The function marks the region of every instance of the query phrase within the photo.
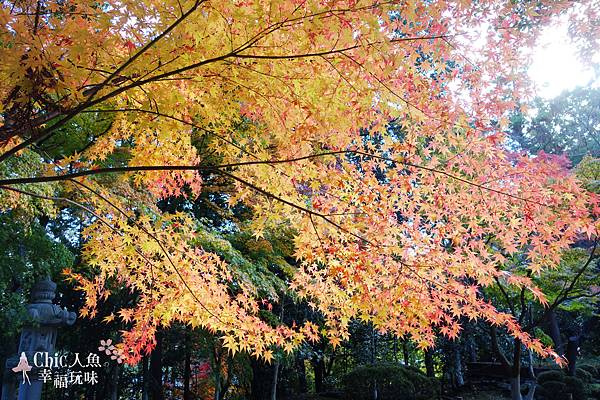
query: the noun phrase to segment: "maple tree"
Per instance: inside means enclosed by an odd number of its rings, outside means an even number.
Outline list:
[[[452,338],[460,332],[459,317],[481,318],[506,327],[512,335],[543,356],[553,352],[521,330],[513,317],[497,310],[482,298],[479,288],[498,281],[528,290],[542,302],[545,296],[529,279],[502,269],[508,253],[524,252],[532,275],[559,263],[561,254],[579,235],[595,236],[595,196],[587,192],[559,159],[543,154],[533,157],[505,149],[502,132],[517,98],[528,94],[521,66],[541,27],[558,14],[569,12],[570,2],[450,1],[236,1],[107,1],[102,3],[79,1],[3,1],[0,5],[0,114],[0,209],[20,210],[26,215],[51,214],[64,202],[87,213],[83,258],[97,273],[92,279],[67,271],[87,297],[83,314],[94,317],[96,304],[109,296],[114,286],[125,286],[137,296],[137,304],[114,315],[130,325],[121,345],[132,364],[153,346],[156,328],[178,321],[218,333],[230,352],[247,351],[271,361],[275,345],[290,353],[299,343],[325,335],[334,346],[347,338],[350,319],[369,321],[380,331],[410,337],[421,347],[432,345],[437,332]],[[308,322],[301,326],[271,326],[259,317],[261,298],[254,285],[239,278],[229,264],[194,240],[204,229],[185,213],[161,213],[155,202],[168,196],[198,196],[203,185],[200,172],[217,175],[236,185],[229,204],[243,203],[253,211],[249,227],[259,239],[266,231],[283,226],[293,226],[295,255],[301,262],[288,288],[325,316],[324,332]],[[46,147],[54,141],[70,144],[68,151],[54,154]],[[576,12],[596,15],[594,1],[583,1]],[[594,44],[594,35],[581,35],[586,45]]]

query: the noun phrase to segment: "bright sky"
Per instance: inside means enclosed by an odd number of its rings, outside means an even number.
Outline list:
[[[600,87],[600,77],[595,75],[593,69],[582,64],[578,59],[573,46],[569,41],[566,23],[561,23],[546,29],[540,39],[538,47],[533,52],[533,62],[528,72],[538,88],[538,94],[542,97],[550,99],[558,95],[564,90],[574,89],[578,86],[589,86]],[[594,62],[600,62],[600,51],[594,58]]]

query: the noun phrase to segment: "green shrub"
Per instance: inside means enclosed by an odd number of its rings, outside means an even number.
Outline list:
[[[576,370],[576,377],[580,379],[584,382],[590,383],[593,379],[593,377],[592,373],[591,373],[585,369],[580,367],[579,366]]]
[[[373,398],[373,393],[376,386],[379,400],[429,400],[438,396],[439,392],[439,384],[436,379],[428,377],[418,370],[401,366],[389,365],[385,365],[362,366],[355,368],[354,370],[342,377],[341,382],[346,398],[354,400],[369,400]]]
[[[551,370],[539,374],[537,382],[540,384],[540,393],[548,400],[559,400],[568,399],[567,395],[571,392],[573,400],[585,400],[587,399],[584,381],[578,377],[568,376],[561,371],[557,370]],[[587,371],[582,374],[589,377],[590,375]]]
[[[588,364],[584,364],[577,367],[577,371],[581,370],[585,370],[591,374],[592,378],[597,380],[600,379],[600,368],[594,365]]]
[[[566,388],[566,384],[560,381],[546,380],[540,387],[540,394],[542,394],[546,400],[565,400],[566,398],[565,392]]]
[[[586,400],[587,398],[584,388],[584,384],[582,380],[576,377],[566,376],[563,381],[566,386],[566,393],[571,393],[574,400]]]
[[[428,400],[436,398],[439,394],[440,388],[438,381],[434,378],[430,378],[425,375],[419,370],[415,368],[400,368],[403,370],[405,378],[412,383],[415,388],[415,400]]]
[[[600,400],[600,384],[592,384],[588,386],[589,392],[589,397],[592,399],[596,400]]]
[[[540,373],[537,377],[537,383],[541,385],[548,381],[563,381],[563,380],[565,376],[564,372],[560,370],[549,370],[551,371],[547,371]]]

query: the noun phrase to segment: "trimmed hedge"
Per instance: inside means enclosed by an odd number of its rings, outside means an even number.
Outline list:
[[[566,376],[563,381],[566,385],[567,389],[566,393],[572,393],[573,400],[586,400],[587,398],[584,388],[584,384],[582,380],[576,377]]]
[[[543,385],[541,385],[540,392],[546,400],[562,400],[566,399],[566,386],[564,382],[558,381],[549,380],[545,381]]]
[[[591,384],[589,388],[589,394],[590,398],[596,400],[600,400],[600,384]]]
[[[346,399],[359,400],[371,400],[374,396],[375,388],[377,391],[377,398],[380,400],[429,400],[435,398],[439,395],[440,387],[439,382],[434,378],[430,378],[415,368],[409,368],[401,366],[383,364],[379,365],[360,366],[342,377],[341,383],[343,388]]]
[[[563,371],[559,370],[551,370],[549,371],[541,372],[537,377],[537,383],[541,385],[548,381],[558,381],[562,382],[565,375]]]
[[[576,370],[576,377],[587,383],[591,383],[593,381],[593,377],[592,373],[591,373],[585,369],[580,367],[579,366]]]
[[[563,371],[557,370],[542,372],[538,375],[537,382],[540,386],[540,394],[547,400],[560,400],[567,399],[567,394],[571,393],[573,400],[586,400],[587,398],[585,391],[584,381],[578,377],[567,376]],[[591,376],[589,373],[585,372],[582,375]]]
[[[589,364],[583,364],[577,367],[577,371],[584,370],[589,373],[590,373],[593,379],[600,380],[600,368],[597,366]]]

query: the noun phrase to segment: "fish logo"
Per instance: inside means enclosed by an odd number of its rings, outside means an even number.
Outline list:
[[[31,384],[28,374],[27,373],[27,372],[31,371],[32,367],[29,365],[25,352],[22,352],[18,363],[16,367],[12,368],[12,369],[15,373],[20,372],[22,372],[23,378],[23,382],[21,383],[25,384],[26,379],[30,386]]]

